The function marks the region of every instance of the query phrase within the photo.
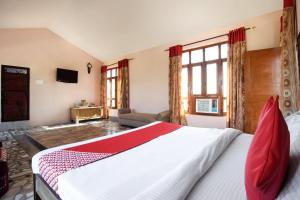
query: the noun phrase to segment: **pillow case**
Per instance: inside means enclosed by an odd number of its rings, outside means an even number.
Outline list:
[[[285,118],[290,134],[291,140],[291,145],[296,139],[296,138],[300,137],[300,113],[299,111],[295,113],[294,113],[291,115]]]
[[[267,111],[270,109],[274,102],[273,96],[269,97],[269,98],[265,104],[262,109],[258,120],[258,125],[262,119]]]
[[[246,162],[245,173],[245,185],[247,196],[249,200],[274,200],[279,192],[285,177],[287,169],[289,157],[290,140],[289,131],[278,105],[278,95],[267,110],[266,109],[259,123],[249,149]]]
[[[290,153],[289,164],[288,172],[286,180],[284,186],[279,194],[277,198],[277,200],[286,200],[299,199],[300,195],[299,185],[300,181],[300,137],[299,135],[291,145],[291,149]]]

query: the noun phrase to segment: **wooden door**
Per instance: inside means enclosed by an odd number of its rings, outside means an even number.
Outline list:
[[[30,72],[29,68],[9,66],[5,65],[2,65],[1,76],[1,121],[4,122],[14,121],[29,120],[29,90]]]
[[[280,48],[274,48],[270,49],[266,49],[260,50],[250,51],[246,53],[245,78],[245,133],[254,133],[256,129],[259,115],[262,108],[268,97],[280,94],[280,81],[281,67]]]

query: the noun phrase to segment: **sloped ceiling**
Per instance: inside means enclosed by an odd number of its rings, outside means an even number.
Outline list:
[[[260,15],[278,10],[282,8],[282,0],[0,0],[0,28],[47,28],[99,59],[104,61],[127,54],[185,38],[238,22]]]

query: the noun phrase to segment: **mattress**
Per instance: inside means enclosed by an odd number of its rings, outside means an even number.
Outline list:
[[[241,132],[233,129],[210,129],[187,127],[183,127],[170,134],[165,135],[142,145],[111,157],[68,171],[58,177],[58,193],[62,199],[99,199],[111,200],[128,199],[167,199],[176,199],[181,200],[185,198],[194,185],[206,172],[215,161],[227,148],[231,143]],[[34,173],[39,174],[38,161],[41,155],[75,144],[65,145],[66,146],[46,150],[41,152],[34,156],[32,164]],[[125,134],[125,132],[118,134]]]
[[[199,180],[190,193],[186,200],[226,200],[247,200],[246,196],[246,192],[244,186],[244,169],[248,150],[250,146],[253,136],[248,134],[241,134],[235,139],[223,154],[218,159],[210,170]]]

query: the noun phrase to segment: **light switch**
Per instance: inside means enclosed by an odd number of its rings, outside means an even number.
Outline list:
[[[35,81],[36,85],[43,85],[44,84],[44,80],[37,80]]]

